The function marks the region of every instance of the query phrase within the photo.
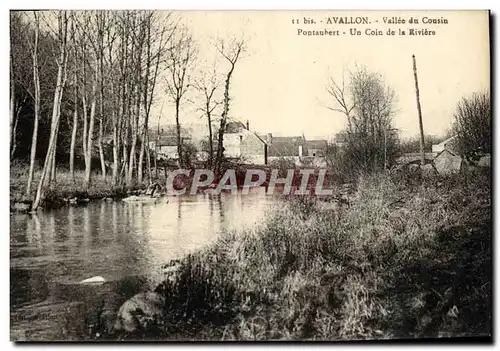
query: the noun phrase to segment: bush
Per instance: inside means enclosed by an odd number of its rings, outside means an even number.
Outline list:
[[[453,129],[457,137],[456,146],[461,154],[469,160],[474,161],[478,159],[478,153],[491,153],[491,101],[489,93],[475,93],[468,97],[463,97],[457,105],[454,117]]]

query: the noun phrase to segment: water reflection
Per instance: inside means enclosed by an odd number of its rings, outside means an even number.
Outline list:
[[[204,247],[215,241],[221,232],[254,227],[265,215],[273,199],[265,195],[265,189],[256,189],[248,196],[226,194],[216,195],[203,194],[195,196],[180,196],[156,203],[95,202],[82,207],[71,207],[30,215],[11,215],[11,242],[10,248],[11,260],[11,335],[30,335],[34,339],[37,335],[46,339],[62,338],[60,330],[65,330],[64,337],[70,339],[67,315],[69,310],[73,311],[85,297],[74,292],[76,282],[99,274],[109,281],[116,281],[127,276],[140,276],[159,277],[159,267],[168,260],[180,258]],[[58,324],[54,321],[64,321],[64,326]],[[52,307],[46,307],[49,301]],[[36,324],[37,331],[32,330]]]

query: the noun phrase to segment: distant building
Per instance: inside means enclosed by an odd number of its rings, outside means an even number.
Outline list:
[[[310,157],[324,157],[326,154],[328,143],[326,140],[307,140],[306,143],[307,155]]]
[[[149,143],[151,151],[156,149],[157,159],[160,160],[164,160],[168,159],[177,160],[179,157],[177,147],[177,136],[171,135],[162,135],[161,133],[157,140],[151,141]],[[181,142],[185,142],[190,139],[183,137]]]
[[[273,137],[272,134],[268,134],[266,138],[269,148],[269,162],[275,162],[282,159],[286,159],[294,162],[295,165],[301,167],[312,167],[322,168],[326,167],[326,159],[325,157],[328,144],[326,140],[315,140],[307,141],[304,136],[280,137]]]
[[[269,156],[274,158],[285,157],[302,157],[306,155],[306,142],[305,138],[301,136],[285,137],[273,137],[272,134],[268,134]]]
[[[242,122],[230,122],[226,125],[226,129],[223,137],[224,153],[226,158],[240,159],[245,163],[262,165],[266,165],[268,162],[268,145],[264,139],[255,133],[249,130],[249,124],[244,125]]]

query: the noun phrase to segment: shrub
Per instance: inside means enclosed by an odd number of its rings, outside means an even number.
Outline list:
[[[458,102],[454,116],[453,129],[457,136],[456,145],[460,153],[470,160],[474,161],[478,159],[478,153],[490,153],[492,140],[491,137],[491,101],[489,93],[475,93],[468,97],[464,97]]]

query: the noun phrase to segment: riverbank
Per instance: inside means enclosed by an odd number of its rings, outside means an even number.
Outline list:
[[[328,206],[312,197],[293,197],[271,215],[263,225],[253,231],[226,234],[210,248],[186,258],[175,284],[165,283],[156,289],[167,297],[166,339],[255,340],[340,340],[463,336],[488,336],[492,333],[491,200],[490,172],[477,171],[469,174],[446,177],[436,176],[422,180],[389,174],[362,178],[350,207]]]
[[[246,183],[252,186],[276,186],[272,180],[272,173],[275,172],[277,178],[285,179],[289,171],[293,171],[291,175],[291,186],[292,192],[304,186],[313,194],[318,189],[330,188],[330,180],[325,169],[307,169],[305,177],[301,169],[293,166],[289,169],[283,166],[273,169],[267,166],[244,165],[227,162],[218,176],[209,170],[192,168],[184,170],[177,174],[170,185],[173,190],[191,194],[207,192],[215,193],[213,189],[217,188],[216,194],[222,191],[229,191],[233,188],[241,189]],[[91,178],[91,186],[85,192],[85,175],[83,171],[75,171],[74,179],[68,169],[58,169],[55,182],[50,183],[40,204],[40,208],[49,209],[59,208],[68,204],[74,205],[83,204],[93,200],[119,200],[131,195],[138,195],[150,185],[146,180],[140,184],[136,182],[133,186],[112,186],[111,175],[104,178],[99,174],[93,174]],[[35,197],[37,185],[41,175],[41,169],[36,169],[34,173],[34,179],[30,195],[26,196],[25,191],[28,180],[28,166],[23,164],[11,164],[10,171],[10,204],[11,212],[26,212],[30,210],[32,201]],[[154,180],[163,186],[163,192],[169,192],[167,177],[167,173],[178,169],[164,169],[164,175]],[[276,185],[277,191],[283,191],[283,183],[279,180]],[[260,175],[254,172],[261,172]]]
[[[126,197],[142,189],[146,188],[147,184],[137,184],[132,187],[112,187],[111,175],[103,179],[101,175],[93,174],[92,177],[91,185],[88,191],[84,191],[85,176],[83,171],[75,171],[75,178],[73,178],[67,169],[59,169],[56,178],[56,182],[49,186],[43,199],[40,207],[44,209],[52,209],[61,207],[70,204],[78,205],[91,201],[107,199],[110,200],[118,200]],[[28,180],[28,166],[21,164],[15,164],[10,166],[10,203],[11,211],[16,211],[15,204],[30,204],[36,193],[37,187],[41,174],[41,169],[36,169],[34,173],[34,179],[30,195],[28,198],[25,194],[26,185]]]

